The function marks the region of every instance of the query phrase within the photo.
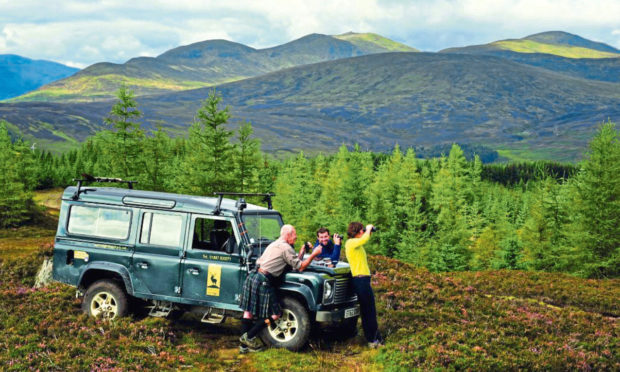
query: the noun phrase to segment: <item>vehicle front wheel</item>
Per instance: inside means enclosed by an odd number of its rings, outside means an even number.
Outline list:
[[[127,315],[128,311],[128,299],[124,290],[117,284],[113,281],[104,279],[96,282],[89,286],[85,294],[82,305],[82,310],[87,314],[91,316],[111,320]]]
[[[289,297],[285,297],[282,302],[282,308],[283,314],[279,319],[269,324],[261,333],[261,337],[266,344],[271,346],[285,348],[292,351],[296,351],[302,349],[306,344],[310,335],[311,325],[310,317],[306,308],[298,300]]]

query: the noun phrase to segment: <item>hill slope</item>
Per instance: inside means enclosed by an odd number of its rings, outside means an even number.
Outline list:
[[[88,101],[113,97],[122,82],[139,95],[145,95],[164,92],[185,90],[225,83],[259,75],[284,68],[330,60],[391,51],[414,51],[416,50],[374,34],[351,34],[335,36],[312,34],[282,45],[265,49],[255,49],[241,44],[223,40],[210,40],[172,49],[155,58],[149,57],[134,58],[123,64],[101,63],[90,66],[74,76],[48,85],[36,91],[13,100],[14,101]]]
[[[526,37],[522,39],[497,41],[489,44],[445,49],[439,53],[451,53],[495,56],[507,59],[512,61],[542,68],[569,76],[609,82],[620,82],[620,51],[608,45],[591,41],[569,33],[556,31],[537,34]]]
[[[365,148],[380,151],[390,150],[397,142],[402,146],[433,145],[456,142],[488,145],[495,149],[517,149],[531,151],[530,157],[563,160],[576,160],[597,124],[609,118],[616,121],[620,120],[620,90],[616,84],[574,78],[489,56],[424,53],[390,53],[364,56],[292,68],[237,82],[221,85],[218,89],[237,121],[241,119],[250,120],[266,151],[333,151],[339,143],[359,143]],[[111,102],[69,104],[35,103],[0,104],[0,117],[20,128],[25,135],[54,140],[54,132],[70,133],[72,138],[81,140],[95,131],[111,107]],[[175,133],[184,133],[210,89],[204,88],[137,99],[146,123],[162,122]]]
[[[553,31],[551,32],[545,32],[528,36],[521,39],[512,39],[496,41],[488,44],[470,46],[459,48],[450,48],[440,51],[447,53],[459,53],[482,54],[492,51],[511,51],[523,53],[540,53],[553,55],[570,58],[615,58],[620,57],[620,50],[614,48],[604,43],[600,43],[585,39],[577,35],[559,31]]]
[[[6,55],[0,55],[0,100],[18,96],[27,92],[38,88],[53,81],[65,78],[74,74],[78,69],[67,66],[54,62],[42,60],[34,60],[15,55],[8,54]]]

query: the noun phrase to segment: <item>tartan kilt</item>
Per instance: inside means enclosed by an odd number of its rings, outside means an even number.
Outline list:
[[[271,284],[268,278],[258,271],[253,271],[248,274],[243,286],[243,292],[240,301],[241,308],[245,311],[249,311],[253,316],[261,319],[271,317],[271,315],[282,315],[282,310],[275,292],[275,288]]]

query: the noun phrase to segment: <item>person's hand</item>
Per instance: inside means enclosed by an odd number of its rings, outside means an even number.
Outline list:
[[[370,233],[372,233],[372,228],[375,227],[371,224],[368,224],[366,227],[366,231]]]
[[[341,236],[338,234],[334,234],[333,240],[334,238],[334,244],[337,245],[341,245],[342,240],[342,236]]]

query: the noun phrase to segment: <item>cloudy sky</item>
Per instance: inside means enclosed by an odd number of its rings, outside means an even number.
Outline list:
[[[275,46],[311,33],[336,34],[347,32],[373,32],[424,51],[436,51],[449,47],[480,44],[508,38],[519,38],[542,31],[562,30],[593,40],[603,42],[620,49],[620,0],[331,0],[239,0],[235,1],[187,0],[0,0],[0,54],[17,54],[29,58],[50,60],[82,68],[101,61],[120,63],[137,56],[156,56],[171,48],[209,39],[226,39],[258,48]]]

